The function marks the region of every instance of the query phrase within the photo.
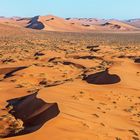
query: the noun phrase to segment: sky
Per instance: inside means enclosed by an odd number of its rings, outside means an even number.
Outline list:
[[[13,17],[11,16],[31,17],[39,15],[53,15],[62,17],[66,18],[67,17],[74,17],[97,18],[114,19],[112,18],[119,19],[127,19],[140,18],[140,0],[1,0],[0,3],[0,16]]]

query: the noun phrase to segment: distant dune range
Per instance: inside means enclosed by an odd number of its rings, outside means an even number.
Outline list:
[[[0,24],[8,25],[13,26],[23,27],[28,28],[40,30],[52,31],[71,32],[84,32],[103,31],[139,31],[140,29],[140,19],[132,19],[124,21],[113,19],[106,20],[106,19],[87,18],[66,18],[66,19],[58,17],[51,15],[47,15],[49,16],[36,16],[32,18],[23,18],[17,17],[9,18],[1,17],[0,20]]]

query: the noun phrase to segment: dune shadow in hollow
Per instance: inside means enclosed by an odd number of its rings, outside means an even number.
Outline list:
[[[138,58],[133,61],[136,63],[140,63],[140,58]]]
[[[12,74],[23,69],[27,68],[27,66],[22,66],[20,67],[10,67],[4,68],[0,68],[0,75],[4,75],[3,79],[4,78],[8,78],[14,75]]]
[[[16,72],[24,69],[28,67],[25,66],[21,67],[14,68],[12,69],[11,67],[11,71],[5,74],[4,79],[8,78],[13,76],[14,75],[12,74]],[[9,69],[10,71],[10,68]]]
[[[105,71],[100,72],[86,76],[85,76],[83,80],[86,80],[88,83],[93,84],[99,85],[114,84],[120,82],[121,80],[119,76],[115,74],[109,74],[109,72],[107,68]]]
[[[18,133],[16,134],[11,134],[6,137],[8,137],[17,136],[26,134],[31,133],[38,130],[39,129],[43,126],[46,122],[55,117],[60,113],[57,103],[47,103],[45,102],[41,99],[37,98],[37,93],[35,93],[33,94],[19,98],[17,98],[10,100],[6,101],[9,103],[7,107],[9,106],[13,106],[13,109],[8,112],[13,115],[16,119],[21,119],[23,121],[24,129]]]

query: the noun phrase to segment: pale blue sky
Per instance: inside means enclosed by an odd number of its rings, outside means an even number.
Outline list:
[[[0,16],[20,16],[24,17],[28,16],[28,17],[32,16],[41,15],[46,15],[51,14],[62,17],[86,17],[105,18],[114,18],[123,19],[140,18],[140,0],[1,0],[0,3]]]

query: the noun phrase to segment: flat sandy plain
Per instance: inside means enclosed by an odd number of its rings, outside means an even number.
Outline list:
[[[66,33],[39,31],[14,27],[5,27],[5,25],[1,25],[0,28],[0,133],[1,139],[14,140],[60,140],[139,140],[140,138],[140,33],[136,32],[114,33]]]

